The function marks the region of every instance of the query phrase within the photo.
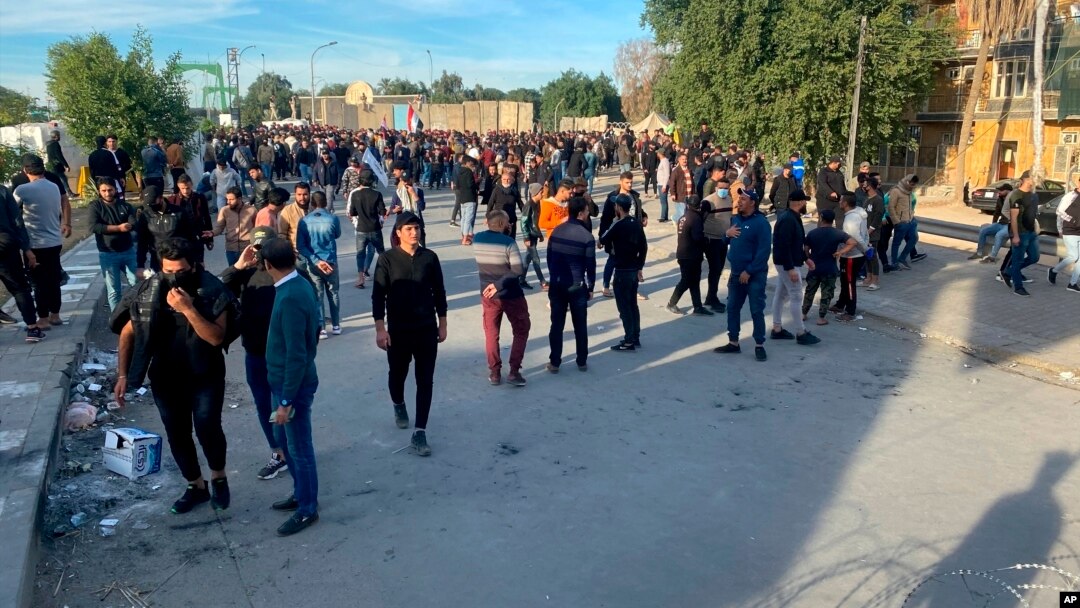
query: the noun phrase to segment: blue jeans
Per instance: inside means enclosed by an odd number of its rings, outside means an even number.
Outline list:
[[[319,302],[320,318],[323,313],[324,302],[328,302],[332,327],[340,327],[340,286],[338,265],[334,263],[333,271],[328,275],[324,275],[316,268],[309,266],[309,274],[315,287]],[[323,325],[322,318],[319,326]]]
[[[473,235],[478,203],[474,202],[466,202],[462,204],[461,232],[463,237]]]
[[[240,258],[242,251],[230,251],[226,250],[225,255],[227,263],[230,266],[234,265]]]
[[[1053,270],[1059,273],[1065,271],[1070,264],[1074,265],[1069,284],[1076,285],[1080,279],[1080,235],[1062,235],[1064,243],[1066,256],[1055,266]]]
[[[272,170],[272,163],[260,163],[260,167],[265,179],[271,180],[273,175]]]
[[[311,180],[311,165],[305,164],[299,164],[299,169],[301,180],[310,184]]]
[[[620,172],[622,173],[629,172],[631,169],[631,163],[622,163],[620,167]]]
[[[1023,287],[1023,281],[1022,270],[1025,268],[1038,262],[1040,257],[1040,253],[1037,233],[1033,232],[1020,233],[1020,245],[1012,245],[1012,253],[1010,269],[1010,275],[1012,279],[1014,289],[1019,289]]]
[[[562,160],[564,161],[560,161],[560,175],[565,177],[567,173],[568,165],[568,160]]]
[[[365,233],[357,232],[355,237],[356,247],[356,256],[358,273],[369,274],[369,269],[375,258],[375,253],[384,254],[384,249],[383,240],[381,232],[375,232]]]
[[[893,265],[909,262],[909,257],[912,250],[918,242],[917,226],[913,220],[905,223],[894,224],[891,247],[891,258]],[[898,257],[898,252],[902,240],[906,245]]]
[[[245,362],[246,380],[256,406],[258,420],[261,428],[271,450],[276,451],[280,448],[276,439],[273,425],[269,420],[272,413],[271,398],[271,389],[268,379],[268,374],[265,356],[254,355],[249,352],[245,354]]]
[[[685,202],[676,202],[674,208],[674,213],[672,219],[677,225],[679,221],[685,214],[686,205]]]
[[[659,194],[660,216],[660,221],[668,221],[669,205],[669,198],[667,188],[663,187]]]
[[[593,192],[594,181],[595,177],[595,172],[589,171],[585,171],[585,179],[587,180],[588,188],[588,192],[591,196]]]
[[[243,195],[247,197],[248,191],[245,186],[246,183],[250,183],[252,190],[255,186],[255,181],[251,178],[247,168],[240,173],[241,180],[240,184]]]
[[[134,286],[138,282],[135,275],[136,261],[136,249],[133,245],[127,252],[99,252],[99,264],[105,280],[108,301],[110,310],[114,310],[121,300],[122,286],[122,277],[126,277],[129,286]]]
[[[553,176],[553,182],[557,185],[561,180],[563,176],[563,173],[561,169],[561,164],[554,164],[550,165],[552,170]]]
[[[740,272],[731,271],[729,279],[727,310],[728,332],[729,340],[733,343],[738,343],[741,323],[741,309],[748,298],[753,326],[753,339],[757,345],[763,345],[765,341],[765,330],[766,326],[764,314],[766,303],[766,292],[767,272],[752,273],[747,284],[742,284],[739,280]]]
[[[976,252],[981,252],[986,241],[992,236],[994,239],[994,244],[991,251],[990,256],[995,258],[1004,242],[1008,237],[1008,226],[1004,224],[995,223],[982,226],[978,236]]]
[[[288,469],[293,479],[293,495],[299,503],[297,513],[302,516],[312,516],[318,512],[318,481],[317,468],[312,436],[311,411],[317,385],[302,387],[292,402],[292,406],[295,413],[292,419],[283,425],[274,425],[275,437],[284,454]],[[280,403],[280,395],[275,392],[272,398],[274,403]]]

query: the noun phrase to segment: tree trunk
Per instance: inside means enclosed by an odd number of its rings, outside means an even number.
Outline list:
[[[1044,44],[1046,39],[1047,17],[1049,10],[1049,0],[1039,0],[1036,5],[1035,20],[1035,33],[1033,41],[1034,50],[1033,117],[1032,121],[1034,152],[1032,175],[1036,184],[1040,184],[1044,175],[1043,164],[1044,136],[1043,101],[1044,79]]]
[[[957,153],[955,161],[954,186],[954,195],[962,198],[966,177],[965,164],[969,138],[971,137],[976,109],[981,92],[991,41],[991,34],[984,29],[982,33],[978,56],[966,103],[957,146]]]

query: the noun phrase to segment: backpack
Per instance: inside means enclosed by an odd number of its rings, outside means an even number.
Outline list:
[[[252,160],[250,153],[245,146],[239,145],[233,150],[232,160],[233,164],[239,169],[246,170],[251,167]]]

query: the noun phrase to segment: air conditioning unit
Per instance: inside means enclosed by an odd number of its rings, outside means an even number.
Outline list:
[[[1080,132],[1061,132],[1060,135],[1060,145],[1077,145],[1080,141]]]

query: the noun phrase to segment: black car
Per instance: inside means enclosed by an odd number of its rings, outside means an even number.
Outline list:
[[[970,193],[968,205],[985,213],[992,214],[996,206],[997,190],[1002,186],[1006,184],[1016,187],[1020,180],[1008,179],[1000,180],[989,185],[978,188]],[[1041,186],[1036,187],[1035,192],[1039,199],[1040,205],[1044,204],[1056,197],[1063,195],[1066,190],[1064,182],[1053,180],[1044,180]]]

